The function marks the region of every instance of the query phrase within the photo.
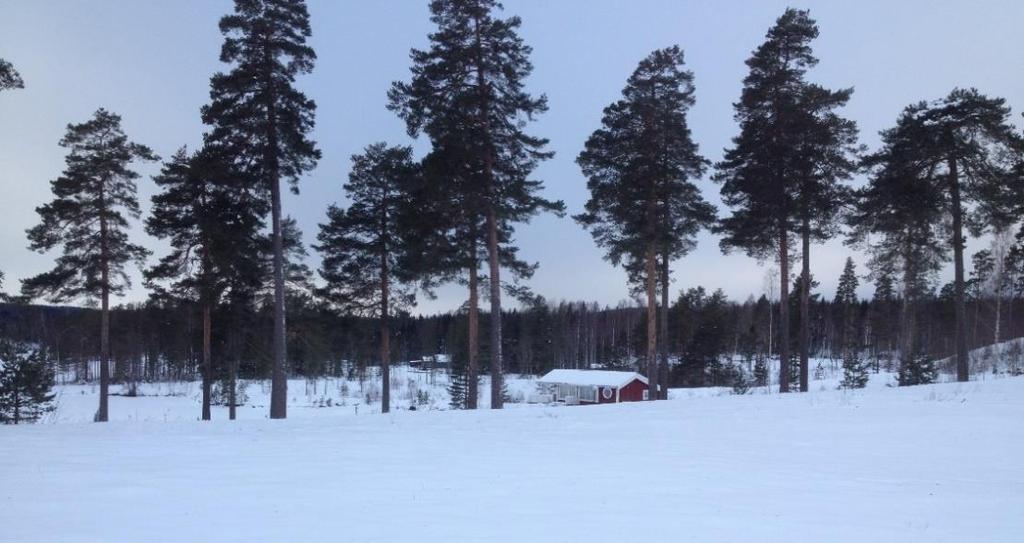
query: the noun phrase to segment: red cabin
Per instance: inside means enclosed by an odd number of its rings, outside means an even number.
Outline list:
[[[643,375],[634,372],[593,370],[556,369],[538,379],[538,394],[530,401],[541,402],[561,402],[568,405],[610,403],[648,400],[648,381]]]

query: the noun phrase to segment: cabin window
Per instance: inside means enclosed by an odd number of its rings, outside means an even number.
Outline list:
[[[593,386],[579,386],[578,389],[578,397],[580,401],[597,402],[597,387]]]
[[[643,391],[642,395],[642,399],[645,401],[649,400],[649,389],[645,388]]]

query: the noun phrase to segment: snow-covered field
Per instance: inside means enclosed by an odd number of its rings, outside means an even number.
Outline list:
[[[313,380],[291,379],[288,388],[289,418],[315,418],[380,413],[381,378],[371,370],[365,379],[324,378]],[[110,420],[157,421],[175,421],[198,420],[200,416],[201,386],[200,382],[173,382],[169,383],[143,383],[138,386],[138,397],[123,396],[124,386],[111,385]],[[412,370],[405,365],[392,368],[391,380],[392,410],[406,410],[413,406],[418,410],[444,410],[449,408],[448,377],[444,371],[429,372]],[[91,422],[98,404],[98,384],[62,385],[55,387],[57,409],[44,419],[44,423]],[[237,418],[242,419],[266,419],[269,411],[270,382],[242,380],[240,387],[247,398],[244,405],[237,407]],[[520,403],[536,389],[534,377],[509,375],[505,380],[507,393],[513,402]],[[485,377],[481,379],[480,391],[481,405],[490,396],[489,379]],[[212,419],[228,419],[228,407],[213,406]]]
[[[94,395],[62,391],[64,423],[0,428],[0,540],[21,542],[80,541],[588,541],[1020,541],[1024,527],[1024,377],[895,389],[880,378],[867,391],[845,392],[818,382],[808,394],[731,396],[723,390],[677,391],[672,401],[585,407],[515,406],[504,411],[400,410],[384,415],[352,407],[302,408],[301,381],[292,382],[293,404],[288,421],[267,421],[264,408],[242,408],[242,420],[230,422],[219,409],[212,423],[194,422],[198,406],[192,396],[114,398],[110,424],[72,423],[92,416]]]

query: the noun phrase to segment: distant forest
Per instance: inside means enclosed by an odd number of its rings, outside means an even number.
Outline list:
[[[537,301],[532,307],[504,312],[504,349],[508,373],[538,374],[554,368],[600,368],[641,370],[645,365],[646,326],[645,307],[625,300],[615,307],[600,307],[597,303]],[[778,308],[763,295],[739,302],[698,287],[683,291],[670,309],[669,353],[674,362],[668,384],[672,387],[727,386],[734,384],[733,359],[748,372],[778,351]],[[199,379],[201,372],[202,327],[199,309],[167,304],[149,303],[116,307],[111,314],[111,348],[113,381],[128,384],[149,381]],[[378,327],[375,319],[340,315],[308,297],[290,297],[288,347],[295,375],[310,378],[358,374],[378,365]],[[0,333],[4,338],[40,344],[64,381],[95,381],[100,338],[91,332],[99,327],[100,313],[97,309],[0,303]],[[451,354],[455,372],[465,372],[467,314],[463,311],[429,316],[396,315],[390,339],[395,360],[399,363],[437,354]],[[894,370],[899,362],[901,299],[883,294],[857,303],[854,312],[855,343],[874,370]],[[272,307],[264,304],[244,315],[236,337],[214,331],[213,352],[216,359],[236,361],[240,378],[267,378],[272,367]],[[920,303],[916,332],[935,359],[954,355],[954,307],[946,289]],[[813,357],[839,364],[843,355],[843,305],[819,295],[812,297],[809,327]],[[996,302],[992,297],[976,297],[968,305],[970,348],[991,344],[995,340]],[[1024,336],[1024,298],[1002,301],[1000,317],[1002,338]],[[798,297],[791,296],[791,329],[799,326]],[[483,337],[483,363],[490,347]],[[487,326],[489,315],[484,312],[481,325]],[[224,379],[224,368],[219,368],[217,378]]]

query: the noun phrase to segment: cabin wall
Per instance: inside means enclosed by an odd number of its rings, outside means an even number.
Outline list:
[[[619,390],[619,402],[643,401],[643,392],[648,389],[648,386],[638,379],[635,379]]]

